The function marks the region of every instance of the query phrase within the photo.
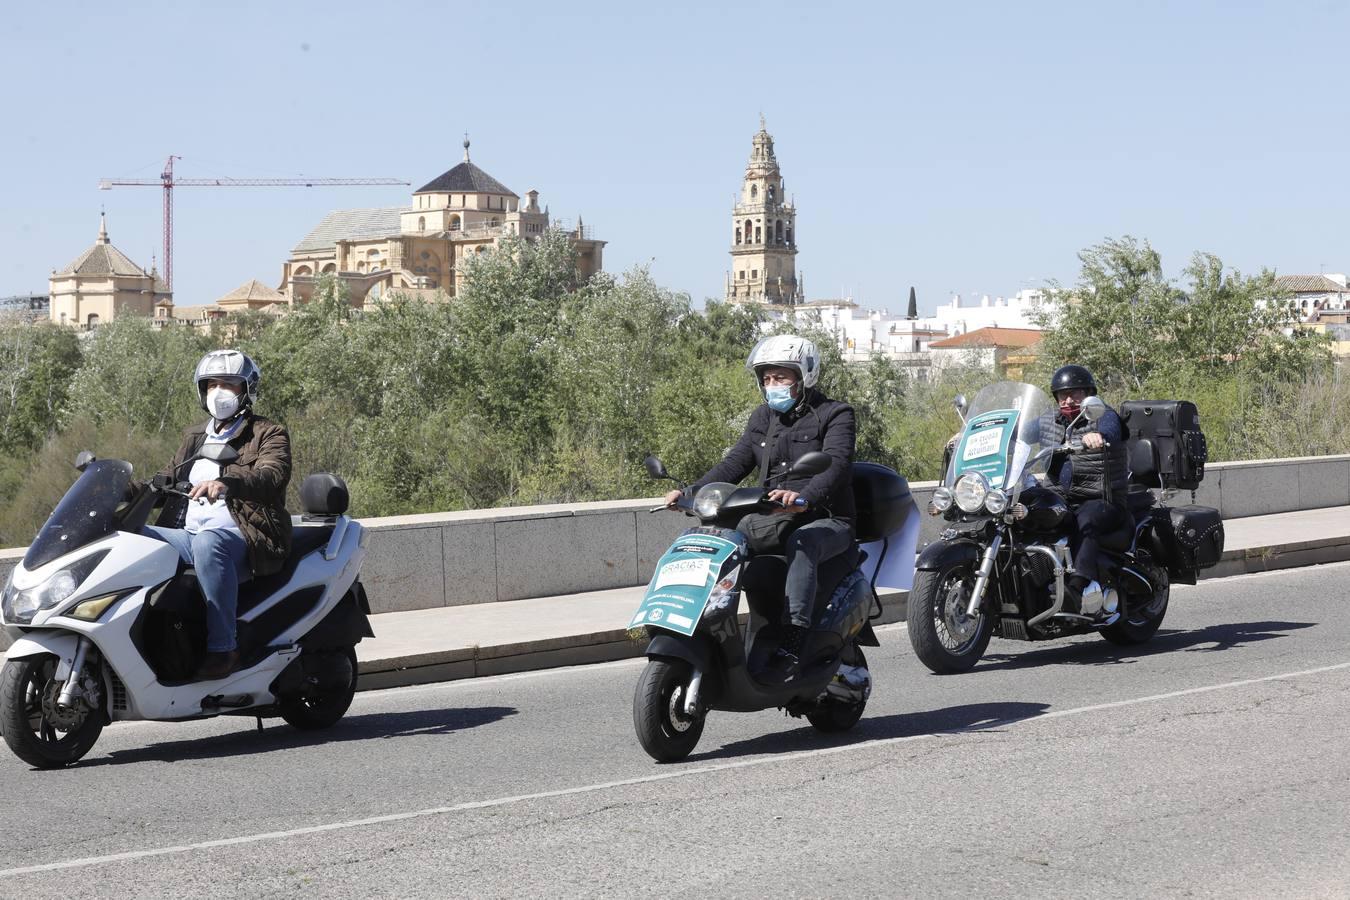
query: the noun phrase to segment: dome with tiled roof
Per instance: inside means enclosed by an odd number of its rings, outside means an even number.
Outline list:
[[[56,277],[77,276],[85,277],[111,275],[115,276],[148,277],[147,273],[111,244],[108,236],[105,216],[100,216],[100,229],[96,243],[63,269],[56,273]]]
[[[515,193],[470,161],[469,156],[469,142],[466,137],[464,144],[465,153],[463,162],[442,174],[416,191],[415,194],[432,193],[484,193],[519,198]]]

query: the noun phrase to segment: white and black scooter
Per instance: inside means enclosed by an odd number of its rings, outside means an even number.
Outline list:
[[[217,680],[197,682],[191,679],[205,653],[205,605],[194,572],[170,545],[139,533],[157,501],[188,486],[153,482],[133,492],[131,464],[80,454],[81,475],[64,496],[12,574],[0,600],[5,628],[14,640],[0,675],[0,724],[5,742],[25,762],[44,769],[75,763],[90,750],[106,723],[129,720],[184,720],[224,714],[279,716],[300,729],[328,728],[346,714],[356,687],[355,644],[371,633],[367,598],[358,579],[367,540],[361,525],[347,516],[348,490],[340,478],[325,474],[310,475],[300,489],[304,515],[293,518],[293,549],[280,572],[240,584],[237,612],[240,663],[235,672]],[[206,445],[199,455],[224,464],[238,455],[229,445]]]

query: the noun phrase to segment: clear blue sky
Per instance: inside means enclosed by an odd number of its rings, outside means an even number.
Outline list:
[[[730,209],[762,110],[799,209],[799,263],[812,299],[850,292],[866,304],[902,309],[911,284],[926,311],[954,292],[1004,294],[1051,279],[1073,280],[1078,250],[1111,235],[1150,239],[1174,274],[1195,250],[1210,251],[1243,271],[1317,272],[1350,270],[1350,52],[1348,3],[682,3],[653,8],[630,2],[18,4],[7,10],[0,50],[8,81],[0,156],[0,295],[46,289],[48,275],[93,243],[100,205],[106,205],[112,242],[143,266],[160,250],[160,195],[156,188],[95,189],[102,176],[155,177],[170,152],[181,176],[397,176],[419,186],[460,161],[462,133],[471,132],[474,161],[520,194],[537,187],[558,218],[581,214],[607,244],[607,270],[648,263],[659,283],[701,299],[721,296],[731,230]],[[407,204],[409,188],[180,189],[176,192],[175,293],[180,305],[205,304],[252,277],[276,286],[288,250],[331,208]]]

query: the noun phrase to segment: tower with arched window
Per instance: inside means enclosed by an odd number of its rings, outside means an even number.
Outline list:
[[[732,270],[728,273],[726,295],[727,302],[793,305],[802,300],[795,266],[796,246],[795,206],[786,198],[782,175],[775,155],[773,141],[761,116],[761,129],[752,139],[752,148],[740,194],[733,210],[731,244]]]

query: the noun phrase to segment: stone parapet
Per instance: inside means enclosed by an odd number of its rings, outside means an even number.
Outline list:
[[[371,534],[362,575],[374,612],[405,611],[596,591],[645,583],[673,537],[694,521],[673,512],[647,513],[659,500],[647,499],[493,509],[364,519]],[[1209,466],[1195,502],[1220,509],[1225,519],[1343,506],[1350,517],[1350,455],[1221,463]],[[921,546],[937,537],[944,520],[922,514]],[[921,481],[910,486],[921,511],[925,508],[937,483]],[[0,578],[6,578],[24,550],[0,550]],[[1174,504],[1190,502],[1189,492],[1172,499]]]

